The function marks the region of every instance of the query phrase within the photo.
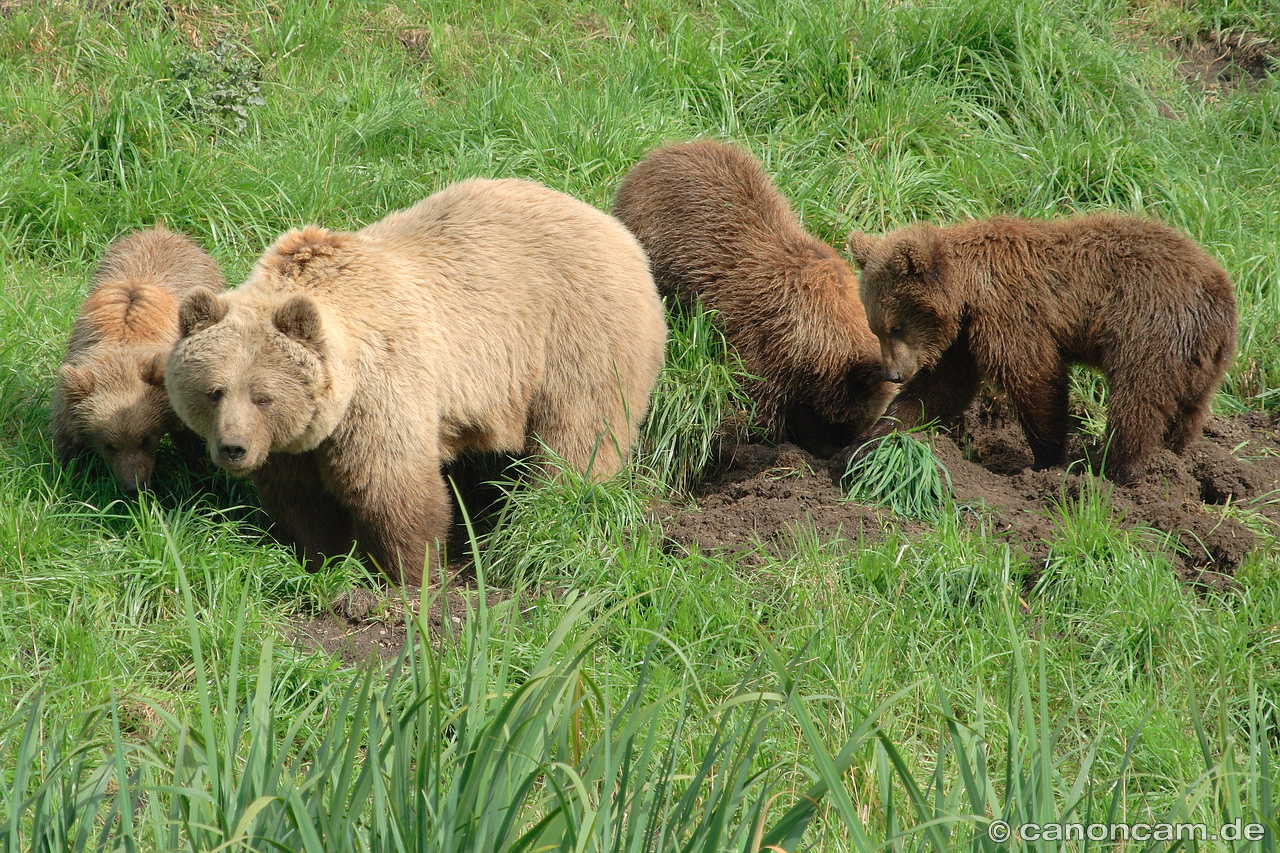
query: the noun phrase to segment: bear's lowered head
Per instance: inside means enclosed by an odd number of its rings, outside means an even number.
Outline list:
[[[948,282],[950,259],[944,235],[932,225],[921,224],[877,238],[857,231],[850,235],[849,246],[852,257],[861,270],[860,291],[869,327],[880,341],[885,380],[906,383],[920,370],[933,367],[959,334],[963,303]]]
[[[157,449],[163,436],[178,425],[165,395],[164,382],[165,349],[157,348],[150,356],[141,357],[137,351],[116,350],[97,354],[90,364],[63,363],[59,374],[58,393],[62,398],[66,415],[65,432],[76,444],[94,448],[102,457],[127,496],[149,487]],[[68,456],[72,447],[60,448],[60,455]]]

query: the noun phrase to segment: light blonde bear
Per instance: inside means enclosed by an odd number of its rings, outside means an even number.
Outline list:
[[[245,285],[222,296],[197,290],[180,307],[181,336],[166,370],[166,385],[178,415],[207,441],[212,460],[232,473],[252,475],[264,507],[310,564],[358,546],[394,580],[419,585],[450,523],[450,504],[440,467],[464,450],[538,454],[543,444],[577,470],[599,480],[619,470],[635,442],[663,356],[667,328],[642,248],[617,220],[567,195],[522,180],[468,180],[354,233],[334,232],[311,226],[289,232],[262,256]]]

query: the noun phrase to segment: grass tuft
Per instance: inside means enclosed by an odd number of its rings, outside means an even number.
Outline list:
[[[937,460],[928,444],[914,437],[920,430],[890,432],[866,453],[851,460],[842,477],[848,500],[873,506],[882,506],[905,518],[937,521],[951,506],[951,484],[949,474]]]

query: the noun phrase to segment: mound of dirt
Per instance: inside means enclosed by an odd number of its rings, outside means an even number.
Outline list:
[[[1275,420],[1261,413],[1209,420],[1204,437],[1180,457],[1162,450],[1142,483],[1121,487],[1088,473],[1086,448],[1074,439],[1067,469],[1031,471],[1032,456],[1019,427],[998,402],[986,401],[972,408],[962,428],[933,437],[934,453],[949,473],[957,503],[976,509],[983,517],[965,513],[974,525],[980,523],[1028,557],[1033,573],[1041,565],[1058,533],[1057,508],[1089,486],[1085,478],[1107,493],[1115,520],[1123,527],[1145,526],[1164,533],[1176,549],[1180,575],[1188,582],[1224,584],[1256,542],[1255,534],[1223,508],[1227,504],[1249,507],[1275,524],[1280,520],[1280,437]],[[795,446],[740,445],[726,470],[695,492],[693,508],[668,507],[662,514],[665,531],[675,548],[730,551],[752,560],[760,547],[776,553],[794,529],[808,527],[827,537],[876,538],[889,518],[885,511],[842,501],[828,461],[814,458]],[[896,522],[909,532],[920,523]]]
[[[1280,526],[1280,437],[1275,419],[1260,413],[1210,419],[1203,438],[1180,457],[1164,450],[1157,456],[1142,483],[1121,487],[1088,473],[1088,449],[1076,438],[1070,444],[1068,469],[1031,471],[1032,456],[1018,425],[1001,402],[986,400],[971,408],[961,429],[932,436],[934,453],[949,473],[956,503],[976,510],[961,517],[1008,543],[1028,559],[1032,583],[1059,534],[1060,507],[1091,487],[1106,491],[1113,516],[1121,527],[1143,526],[1161,532],[1175,550],[1179,575],[1190,584],[1224,585],[1256,543],[1256,535],[1225,508],[1228,504],[1247,508]],[[812,531],[824,539],[843,538],[852,542],[877,541],[889,524],[910,534],[924,530],[924,523],[895,518],[885,510],[844,501],[834,481],[831,463],[792,445],[739,444],[724,469],[697,489],[691,505],[656,508],[671,549],[730,553],[745,568],[788,554],[795,532]],[[295,621],[296,639],[304,646],[340,656],[350,666],[397,655],[405,639],[406,603],[384,588],[350,590],[337,597],[327,611]],[[427,620],[432,637],[461,623],[469,606],[475,608],[478,593],[466,559],[450,562],[455,572],[446,596],[430,591]],[[511,596],[509,592],[490,589],[487,601],[491,606]],[[406,605],[416,613],[417,599]]]

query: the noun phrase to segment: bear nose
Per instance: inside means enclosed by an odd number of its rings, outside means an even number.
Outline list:
[[[901,374],[896,370],[888,368],[885,368],[883,372],[883,379],[890,382],[899,383],[901,382]]]
[[[240,461],[247,455],[247,449],[243,444],[235,443],[222,443],[219,449],[220,454],[225,461],[234,462]]]
[[[120,483],[122,491],[127,498],[132,498],[136,497],[139,491],[139,484],[134,480],[130,479]]]

